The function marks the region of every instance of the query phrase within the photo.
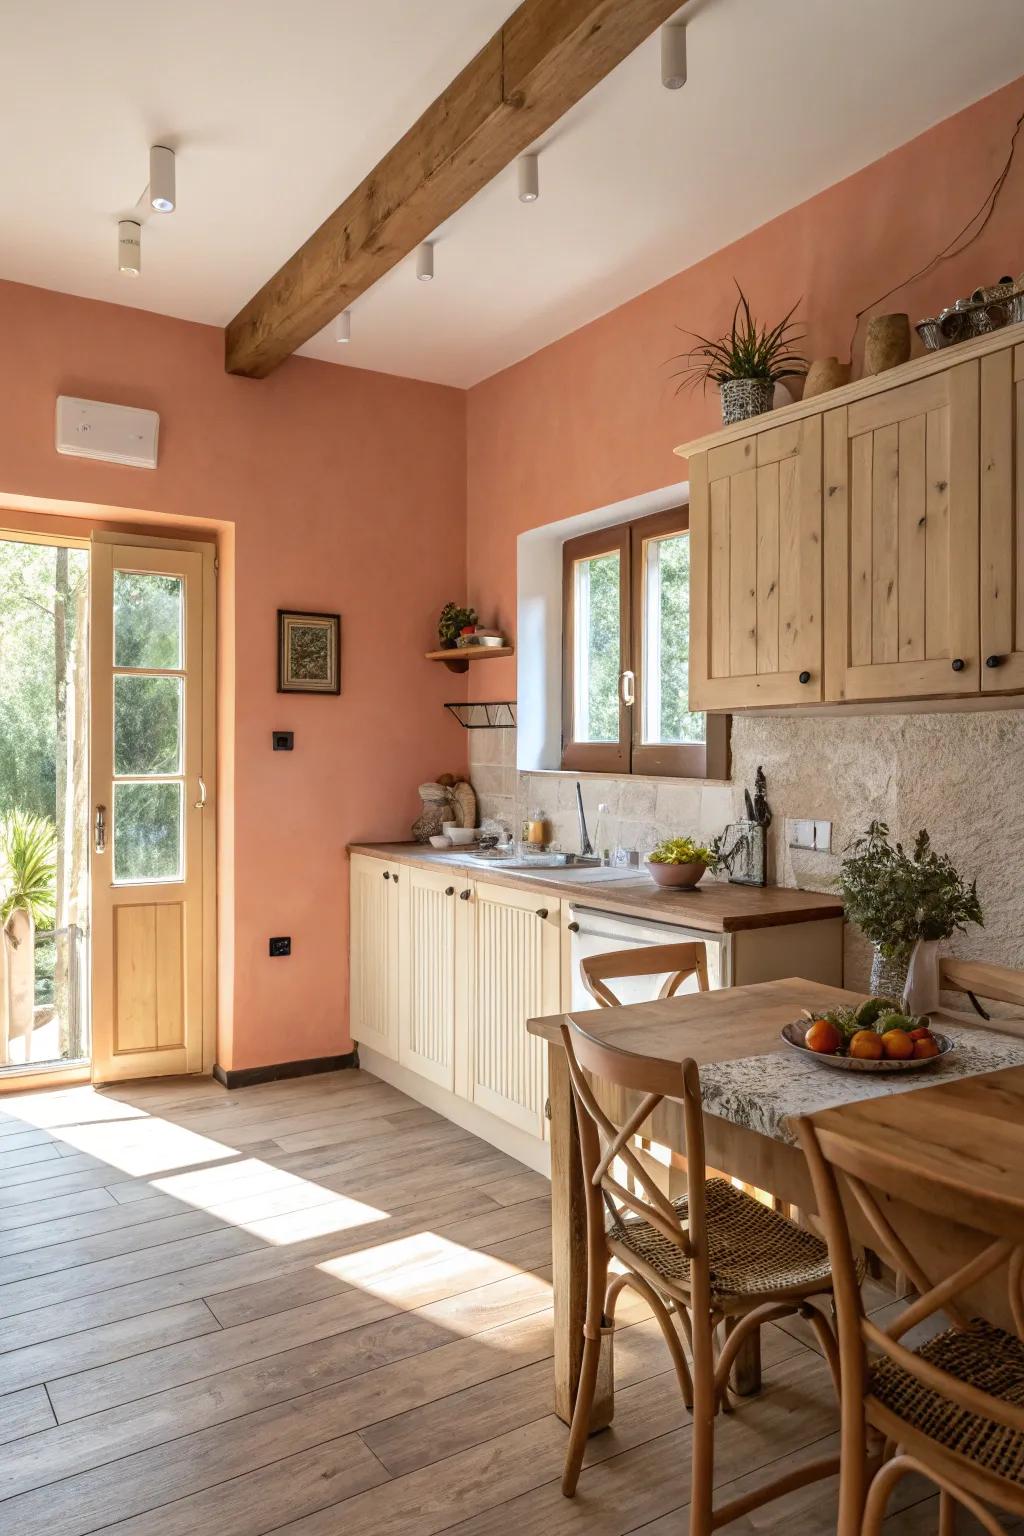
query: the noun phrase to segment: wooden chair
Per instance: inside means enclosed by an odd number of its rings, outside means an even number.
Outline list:
[[[940,960],[940,990],[966,993],[976,1013],[986,1020],[991,1017],[979,1001],[978,997],[1024,1007],[1024,972],[996,964],[958,959],[946,956]],[[999,1028],[1007,1033],[1024,1035],[1024,1021],[1000,1017]]]
[[[691,1059],[678,1063],[636,1056],[596,1042],[572,1019],[562,1029],[574,1097],[586,1191],[588,1274],[583,1357],[561,1488],[568,1498],[575,1493],[588,1434],[604,1330],[613,1326],[616,1301],[624,1286],[633,1287],[649,1304],[666,1340],[684,1399],[693,1416],[690,1536],[703,1536],[765,1502],[838,1470],[838,1456],[820,1458],[716,1509],[713,1504],[714,1429],[718,1409],[730,1411],[728,1377],[744,1341],[761,1325],[795,1313],[810,1319],[835,1377],[838,1367],[836,1343],[830,1325],[809,1298],[831,1295],[832,1284],[826,1245],[818,1238],[719,1178],[707,1179],[698,1068]],[[666,1097],[682,1102],[689,1189],[686,1195],[670,1201],[642,1164],[631,1144]],[[641,1097],[617,1125],[600,1105],[587,1075],[600,1079],[601,1088]],[[609,1263],[614,1258],[624,1269],[609,1280]],[[678,1317],[690,1359],[671,1317]],[[723,1325],[724,1342],[716,1349],[718,1325]]]
[[[1003,1531],[985,1504],[1024,1516],[1024,1343],[1020,1337],[971,1316],[956,1298],[1005,1267],[1010,1309],[1017,1335],[1024,1335],[1024,1250],[1005,1239],[981,1235],[974,1255],[936,1283],[925,1273],[885,1212],[892,1198],[923,1211],[949,1211],[948,1191],[916,1174],[912,1186],[884,1145],[869,1151],[809,1118],[799,1121],[799,1132],[812,1174],[818,1209],[827,1234],[835,1286],[840,1354],[842,1419],[839,1536],[879,1536],[893,1486],[908,1472],[921,1473],[940,1489],[939,1536],[953,1536],[956,1503],[965,1506],[991,1536]],[[918,1293],[883,1330],[864,1313],[844,1204],[861,1215],[873,1235],[872,1246],[908,1276]],[[953,1325],[915,1349],[903,1342],[906,1332],[942,1311]],[[882,1460],[875,1460],[872,1435],[886,1445]]]
[[[699,991],[709,990],[706,949],[703,943],[690,942],[634,948],[587,957],[580,961],[581,979],[586,990],[603,1007],[621,1006],[621,1001],[606,984],[609,980],[668,974],[658,993],[658,999],[670,998],[690,976],[696,975]]]

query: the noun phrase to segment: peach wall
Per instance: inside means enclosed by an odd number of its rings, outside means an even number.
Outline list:
[[[404,835],[418,810],[417,783],[466,764],[465,734],[441,707],[460,693],[449,672],[422,662],[442,602],[462,594],[465,551],[464,395],[457,390],[296,358],[265,382],[226,376],[217,329],[28,287],[0,283],[4,389],[0,417],[0,502],[29,498],[96,516],[97,508],[132,508],[184,525],[198,520],[219,534],[222,713],[219,775],[221,843],[220,926],[221,1065],[238,1068],[345,1052],[351,1047],[347,1021],[347,841]],[[53,411],[58,392],[153,408],[161,413],[160,465],[154,473],[62,457],[53,448]],[[342,614],[342,696],[337,699],[276,694],[276,609],[291,606]],[[266,939],[286,932],[294,939],[291,959],[269,960]],[[272,754],[269,735],[275,727],[295,730],[295,753]]]
[[[678,275],[469,391],[467,433],[469,594],[482,614],[515,633],[515,539],[522,531],[685,479],[686,467],[671,448],[721,424],[716,388],[674,396],[668,359],[687,345],[676,326],[715,336],[727,326],[735,300],[734,275],[760,319],[774,322],[799,298],[807,356],[848,355],[856,311],[927,262],[971,218],[1003,165],[1016,118],[1024,109],[1024,78],[1010,85]],[[994,217],[972,249],[886,301],[880,310],[908,310],[913,321],[1008,271],[1015,277],[1024,265],[1024,155],[1022,150]],[[486,697],[515,696],[514,662],[502,660],[487,668]]]

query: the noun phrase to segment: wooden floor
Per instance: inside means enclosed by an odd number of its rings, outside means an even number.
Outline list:
[[[639,1306],[624,1309],[615,1347],[619,1393],[614,1428],[593,1439],[576,1501],[564,1501],[557,1486],[567,1431],[551,1412],[551,1335],[548,1189],[542,1178],[364,1073],[350,1072],[229,1092],[203,1080],[95,1092],[87,1088],[0,1098],[0,1531],[16,1536],[203,1536],[422,1536],[441,1531],[465,1536],[684,1535],[690,1425],[653,1322]],[[824,1366],[799,1332],[765,1329],[766,1388],[721,1426],[716,1480],[736,1492],[769,1465],[831,1440],[837,1420]],[[823,1536],[834,1528],[832,1485],[817,1485],[729,1530]],[[889,1536],[922,1536],[935,1530],[935,1508],[923,1485],[904,1484]]]

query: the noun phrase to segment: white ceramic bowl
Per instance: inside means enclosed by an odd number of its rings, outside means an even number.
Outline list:
[[[463,828],[452,826],[447,834],[454,846],[467,846],[477,841],[479,829],[475,828]]]
[[[429,839],[431,846],[437,849],[445,849],[452,847],[452,840],[449,836],[443,835],[434,835]]]

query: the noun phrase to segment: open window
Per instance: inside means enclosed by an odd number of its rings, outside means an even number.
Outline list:
[[[617,525],[566,542],[563,547],[563,699],[562,766],[568,770],[722,779],[728,776],[728,717],[691,712],[688,705],[690,566],[688,507],[679,507],[644,519]]]

